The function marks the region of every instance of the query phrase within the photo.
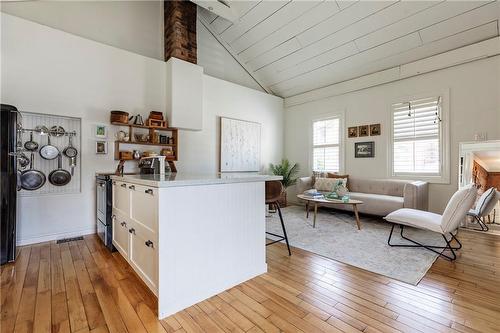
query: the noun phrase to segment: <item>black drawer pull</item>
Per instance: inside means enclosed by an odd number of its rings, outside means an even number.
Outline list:
[[[145,193],[153,195],[153,190],[152,189],[149,189],[145,190]]]
[[[128,189],[135,190],[135,186],[133,185],[132,185],[128,187],[130,188]]]
[[[112,184],[115,185],[116,185],[116,181],[113,181]]]
[[[129,229],[129,233],[134,234],[136,233],[134,228],[130,228],[132,229]]]
[[[153,248],[153,242],[150,240],[149,240],[145,242],[145,245],[148,247]]]
[[[127,224],[125,223],[127,222],[121,222],[120,224],[121,226],[125,226],[125,228]]]
[[[120,186],[125,188],[127,185],[125,184],[120,184],[122,185]]]

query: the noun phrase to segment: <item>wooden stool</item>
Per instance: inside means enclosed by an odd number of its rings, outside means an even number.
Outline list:
[[[280,181],[269,181],[265,183],[265,201],[266,205],[273,206],[277,209],[280,219],[283,232],[283,235],[273,234],[275,233],[266,232],[266,234],[273,236],[278,238],[278,239],[269,243],[266,243],[266,246],[285,240],[288,250],[289,255],[291,255],[291,252],[287,235],[286,230],[283,219],[281,210],[279,205],[279,201],[284,190],[283,186]]]

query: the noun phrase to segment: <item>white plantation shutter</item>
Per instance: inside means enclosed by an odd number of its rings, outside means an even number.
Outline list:
[[[331,119],[321,120],[313,122],[313,149],[312,153],[313,163],[313,171],[323,171],[340,172],[340,119],[336,118]]]
[[[439,175],[441,171],[441,150],[442,144],[440,139],[441,125],[441,112],[439,104],[439,97],[431,97],[393,105],[393,170],[394,174],[416,174]]]

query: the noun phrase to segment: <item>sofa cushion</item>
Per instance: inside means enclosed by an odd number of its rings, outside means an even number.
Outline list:
[[[349,175],[342,175],[328,172],[327,174],[327,178],[335,178],[346,179],[346,182],[345,187],[349,188]]]
[[[429,230],[440,233],[444,233],[441,227],[442,216],[438,214],[433,213],[414,209],[402,208],[391,213],[386,216],[385,219],[390,222]]]
[[[338,181],[342,181],[344,186],[346,186],[347,182],[346,178],[342,179],[334,178],[316,178],[316,180],[314,184],[314,188],[319,191],[330,192],[331,192],[334,186]]]
[[[350,192],[351,199],[363,201],[363,204],[359,205],[358,208],[360,212],[365,213],[381,216],[384,216],[393,211],[404,207],[404,198],[402,197],[385,195],[373,194],[354,192]]]
[[[358,192],[365,193],[386,195],[404,197],[404,189],[406,185],[409,181],[402,180],[388,179],[365,179],[350,177],[349,182],[350,185],[349,190],[353,192]]]

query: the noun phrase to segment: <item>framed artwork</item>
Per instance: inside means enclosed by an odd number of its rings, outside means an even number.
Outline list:
[[[359,137],[361,137],[368,136],[369,134],[369,126],[367,125],[363,125],[358,127],[358,133]]]
[[[96,124],[94,130],[94,134],[96,138],[107,138],[107,126],[105,125],[100,124]]]
[[[371,124],[370,127],[370,136],[376,136],[381,135],[381,125],[379,124]]]
[[[107,154],[107,142],[105,141],[96,141],[96,145],[95,150],[96,150],[96,154]]]
[[[355,145],[355,158],[373,158],[375,155],[374,147],[375,145],[374,141],[370,141],[372,142],[356,142]]]
[[[351,138],[358,137],[358,127],[354,126],[355,127],[349,127],[348,130],[348,138]]]
[[[261,125],[258,123],[242,120],[220,117],[220,172],[236,172],[259,171],[261,166],[260,164],[261,146]]]

